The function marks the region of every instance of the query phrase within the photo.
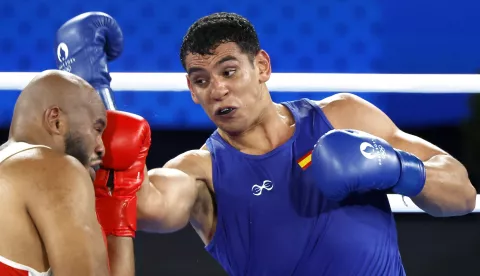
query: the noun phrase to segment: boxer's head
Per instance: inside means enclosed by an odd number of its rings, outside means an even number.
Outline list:
[[[181,62],[187,73],[187,82],[194,102],[201,105],[207,114],[218,127],[227,132],[234,133],[240,133],[245,131],[261,118],[262,113],[271,101],[269,93],[265,83],[270,78],[271,70],[270,59],[267,53],[261,49],[256,31],[251,23],[246,19],[238,15],[230,13],[217,13],[202,18],[193,24],[189,29],[183,40],[180,53]]]
[[[11,135],[14,140],[46,145],[70,155],[76,158],[86,167],[97,164],[105,152],[101,136],[106,125],[106,111],[100,97],[90,85],[82,79],[69,73],[53,70],[48,70],[35,77],[22,92],[17,101],[12,122]]]

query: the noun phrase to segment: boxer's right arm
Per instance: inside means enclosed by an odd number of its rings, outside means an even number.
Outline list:
[[[153,169],[148,172],[148,177],[138,193],[138,225],[140,230],[149,232],[164,233],[170,233],[181,229],[187,225],[191,218],[194,206],[198,199],[199,191],[205,184],[206,173],[203,164],[207,161],[205,156],[209,154],[202,151],[189,151],[178,156],[170,161],[162,168]]]
[[[107,254],[100,226],[95,213],[95,198],[92,182],[85,168],[77,161],[71,157],[63,156],[58,156],[50,152],[43,152],[48,157],[43,160],[33,162],[29,167],[32,172],[30,176],[32,180],[27,198],[27,209],[38,231],[47,252],[48,260],[54,274],[60,276],[108,275],[108,269]]]

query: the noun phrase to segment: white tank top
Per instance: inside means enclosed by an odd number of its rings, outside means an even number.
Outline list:
[[[15,142],[4,148],[4,149],[0,150],[0,164],[5,160],[17,154],[18,153],[31,149],[36,148],[50,148],[44,145],[34,145],[22,142]]]
[[[3,276],[53,276],[50,268],[47,272],[39,272],[32,268],[15,262],[1,256],[0,257],[0,275]],[[18,153],[31,149],[36,148],[50,148],[43,145],[32,145],[27,143],[19,142],[15,142],[0,151],[0,164],[7,159],[13,156]]]

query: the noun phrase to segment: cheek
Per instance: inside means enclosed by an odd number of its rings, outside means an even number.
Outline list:
[[[243,89],[244,91],[248,91],[248,95],[252,98],[256,100],[258,100],[261,96],[261,92],[260,85],[258,81],[258,76],[255,70],[250,70],[244,74],[242,81],[243,82],[245,87]]]
[[[241,92],[240,97],[242,97],[246,104],[250,104],[255,103],[262,99],[262,95],[261,90],[258,85],[252,82],[248,82],[245,86],[238,90]]]
[[[86,146],[89,148],[95,147],[95,146],[102,138],[99,133],[95,130],[89,129],[85,129],[83,133],[85,134],[84,139],[85,146]]]
[[[196,91],[191,93],[192,99],[196,105],[197,103],[203,107],[208,103],[208,98],[206,98],[207,92],[205,91],[198,91],[198,90]]]

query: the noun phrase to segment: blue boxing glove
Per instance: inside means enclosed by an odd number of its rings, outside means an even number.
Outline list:
[[[89,12],[77,16],[71,19],[61,26],[57,32],[55,41],[56,63],[58,69],[70,72],[82,78],[91,84],[101,95],[104,101],[111,100],[106,98],[111,97],[111,91],[110,87],[111,79],[108,68],[108,62],[113,60],[119,56],[123,50],[123,35],[121,30],[117,23],[112,17],[107,14],[99,12]],[[107,106],[114,103],[105,103]]]
[[[376,190],[391,190],[395,193],[411,197],[419,194],[425,185],[426,173],[423,162],[415,156],[409,153],[395,149],[384,140],[364,132],[353,130],[332,130],[325,134],[318,140],[312,153],[311,167],[317,186],[325,197],[338,201],[344,199],[351,193],[361,193]]]

